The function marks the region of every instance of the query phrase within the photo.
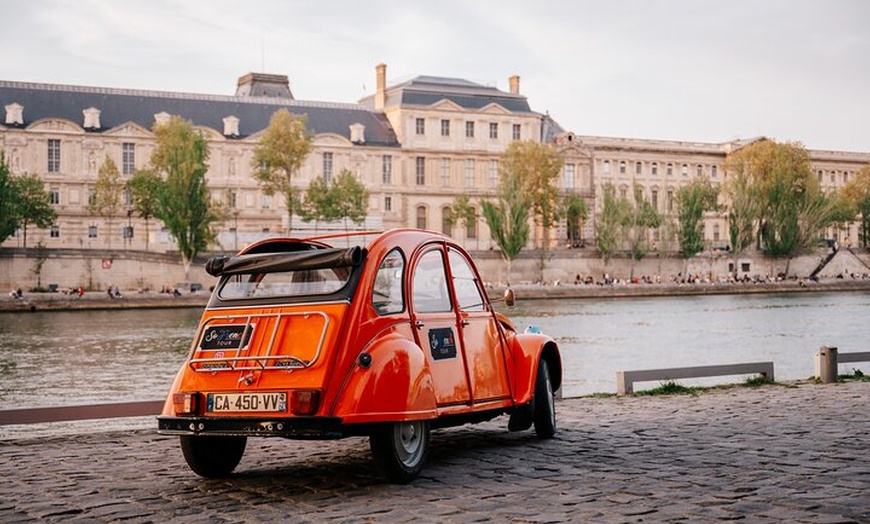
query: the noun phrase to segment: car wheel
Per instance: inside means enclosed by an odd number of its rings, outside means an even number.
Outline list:
[[[543,359],[541,359],[538,366],[538,371],[535,386],[534,403],[534,423],[535,431],[538,437],[546,439],[554,436],[556,429],[556,420],[554,392],[547,362]]]
[[[370,437],[370,447],[377,466],[381,473],[391,481],[399,483],[406,483],[416,478],[422,469],[429,450],[430,431],[428,421],[412,421],[387,424],[373,432]]]
[[[181,436],[180,440],[182,452],[189,467],[200,476],[208,478],[217,478],[227,476],[239,463],[245,451],[247,438],[243,437],[215,436]]]

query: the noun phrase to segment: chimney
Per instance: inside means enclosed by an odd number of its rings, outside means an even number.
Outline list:
[[[385,89],[386,91],[386,65],[382,63],[376,66],[376,90],[374,107],[376,110],[380,110],[384,109],[386,98]]]
[[[510,93],[515,94],[520,94],[520,79],[519,75],[514,75],[509,78]]]
[[[92,130],[100,129],[100,115],[101,111],[99,109],[92,107],[83,110],[84,121],[82,127],[86,129],[94,129]]]

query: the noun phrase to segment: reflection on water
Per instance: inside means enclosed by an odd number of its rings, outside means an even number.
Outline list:
[[[774,360],[777,380],[804,379],[813,374],[813,356],[821,345],[839,346],[841,352],[866,351],[870,330],[866,317],[870,307],[870,294],[862,293],[827,294],[744,295],[619,299],[519,300],[519,305],[508,313],[520,330],[533,323],[560,343],[565,371],[564,396],[573,396],[597,392],[615,392],[616,371]],[[158,399],[163,397],[186,354],[202,310],[198,308],[161,310],[44,312],[0,315],[0,409]],[[723,382],[720,377],[707,383]]]

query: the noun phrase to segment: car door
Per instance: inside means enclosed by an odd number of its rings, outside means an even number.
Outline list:
[[[472,400],[477,403],[510,398],[510,386],[507,368],[506,355],[496,321],[485,300],[481,284],[474,271],[471,263],[463,253],[451,247],[448,251],[451,278],[459,316],[460,334],[460,341],[467,364]]]
[[[411,307],[412,319],[418,344],[426,353],[430,363],[437,404],[443,406],[466,404],[471,401],[464,357],[458,338],[460,331],[449,288],[443,244],[430,244],[416,259],[411,278]]]

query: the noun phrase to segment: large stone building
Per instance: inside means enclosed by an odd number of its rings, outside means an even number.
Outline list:
[[[499,156],[513,140],[531,140],[555,145],[566,157],[559,188],[584,198],[593,212],[600,203],[601,186],[609,181],[625,192],[636,182],[662,214],[672,210],[675,191],[694,177],[707,174],[715,183],[725,179],[723,166],[726,155],[752,141],[745,140],[714,144],[585,136],[564,130],[548,115],[533,111],[520,89],[519,76],[510,77],[507,91],[458,79],[423,76],[388,87],[384,64],[376,67],[376,93],[352,105],[295,100],[286,76],[251,73],[240,78],[235,96],[226,96],[0,81],[0,106],[6,110],[0,121],[0,145],[14,174],[35,173],[44,181],[59,218],[49,229],[28,229],[28,244],[57,248],[171,251],[175,245],[159,224],[147,224],[129,210],[111,223],[87,212],[99,168],[107,157],[112,158],[125,178],[146,167],[155,144],[152,126],[176,114],[201,130],[210,148],[208,181],[214,199],[224,202],[230,210],[217,232],[221,249],[234,251],[262,237],[282,233],[287,226],[282,197],[266,195],[251,175],[251,155],[272,114],[281,107],[306,116],[315,142],[297,181],[302,189],[316,176],[330,177],[347,168],[370,190],[369,214],[363,229],[414,227],[448,232],[471,249],[488,249],[494,246],[478,208],[480,199],[493,195],[498,180]],[[862,166],[870,164],[870,154],[811,150],[812,163],[825,189],[840,187]],[[582,224],[561,224],[552,238],[559,247],[593,239],[592,219]],[[478,213],[476,221],[450,225],[449,207],[460,194],[468,194]],[[709,216],[705,234],[710,246],[727,244],[728,233],[723,217]],[[857,231],[854,225],[832,233],[843,243],[856,243]],[[294,234],[314,227],[293,218]],[[2,245],[20,246],[23,240],[20,231]]]

